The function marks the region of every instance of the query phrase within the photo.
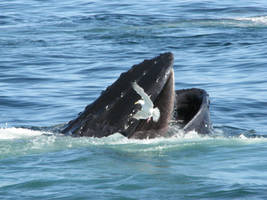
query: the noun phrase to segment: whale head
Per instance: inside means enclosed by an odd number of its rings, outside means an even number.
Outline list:
[[[78,117],[68,123],[62,132],[68,134],[75,136],[86,136],[99,137],[108,136],[114,133],[118,132],[129,138],[152,138],[158,136],[163,136],[167,132],[168,124],[171,118],[174,105],[174,100],[175,94],[174,90],[173,55],[172,53],[164,53],[150,60],[145,60],[141,63],[132,67],[126,72],[122,73],[118,79],[111,85],[107,87],[105,91],[92,103],[88,105]],[[158,108],[160,115],[154,114],[160,119],[147,121],[148,120],[138,120],[132,117],[140,108],[140,105],[134,103],[140,99],[140,97],[132,88],[132,82],[137,82],[150,97],[153,102],[154,106]]]

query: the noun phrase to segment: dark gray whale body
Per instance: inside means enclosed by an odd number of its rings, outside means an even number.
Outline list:
[[[118,79],[101,94],[99,98],[85,108],[85,110],[75,119],[69,122],[62,131],[62,133],[74,136],[105,137],[118,132],[129,138],[143,139],[148,138],[153,138],[161,136],[167,136],[168,128],[171,121],[175,123],[186,132],[194,130],[201,134],[209,134],[211,129],[209,113],[209,98],[207,93],[201,89],[174,90],[173,53],[165,53],[150,60],[146,60],[139,64],[132,67],[129,71],[122,73]],[[150,97],[154,104],[154,106],[159,108],[160,112],[160,117],[157,122],[144,120],[138,120],[132,117],[140,108],[140,105],[134,103],[141,98],[133,89],[131,84],[135,81],[138,83]]]

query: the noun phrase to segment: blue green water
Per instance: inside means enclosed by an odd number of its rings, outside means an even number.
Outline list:
[[[59,1],[51,0],[44,1],[38,0],[5,0],[0,3],[0,199],[170,199],[267,199],[267,193],[267,137],[267,47],[267,2],[258,0],[248,1],[202,1],[198,0],[178,1],[114,1],[100,0],[96,1],[74,0]],[[175,133],[173,137],[148,140],[130,140],[118,134],[105,138],[73,138],[56,134],[58,128],[75,117],[87,105],[95,100],[105,88],[116,80],[120,74],[141,61],[167,51],[171,51],[175,57],[174,69],[176,89],[196,87],[204,89],[209,93],[211,102],[211,117],[215,131],[213,136],[200,137],[194,132],[184,135],[175,127],[169,128]]]

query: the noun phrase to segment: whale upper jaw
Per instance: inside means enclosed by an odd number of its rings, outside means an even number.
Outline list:
[[[132,67],[131,69],[126,72],[121,74],[119,78],[100,95],[94,102],[87,106],[83,112],[75,119],[68,123],[62,132],[65,134],[69,134],[75,136],[84,136],[101,137],[108,136],[114,133],[119,132],[125,136],[131,138],[152,138],[158,136],[163,136],[167,131],[169,122],[172,116],[175,95],[174,88],[173,57],[173,53],[164,53],[150,60],[145,60],[141,63]],[[160,119],[156,122],[150,121],[148,124],[146,120],[137,120],[131,117],[141,108],[134,103],[140,98],[132,88],[131,83],[135,81],[138,83],[150,97],[156,107],[158,107],[160,111]]]

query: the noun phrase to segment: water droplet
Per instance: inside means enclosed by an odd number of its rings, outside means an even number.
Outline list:
[[[167,79],[168,75],[166,74],[165,73],[164,79]]]

